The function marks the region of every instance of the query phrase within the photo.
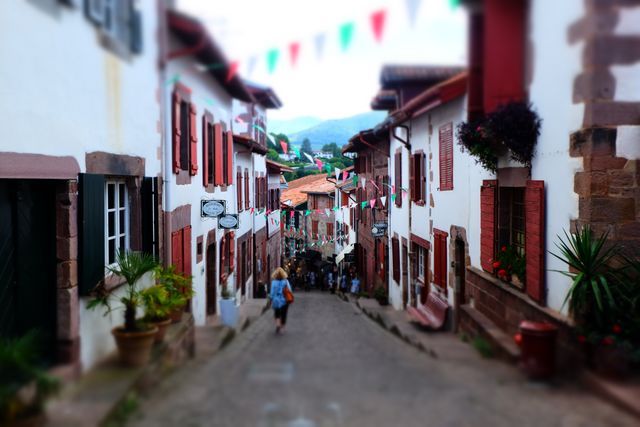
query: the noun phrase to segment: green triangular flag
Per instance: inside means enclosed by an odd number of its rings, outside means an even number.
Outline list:
[[[391,201],[392,203],[395,202],[396,196],[396,194],[392,194],[391,197]]]
[[[340,44],[343,51],[345,51],[349,46],[351,42],[353,36],[354,28],[355,24],[351,21],[340,26]]]
[[[333,207],[332,209],[333,211],[337,211],[340,209],[337,207]]]
[[[293,150],[297,157],[300,159],[301,157],[300,149],[297,147],[292,147]]]
[[[460,0],[449,0],[449,5],[451,9],[456,9],[460,4]]]
[[[267,53],[267,65],[268,71],[270,74],[274,72],[279,56],[279,50],[274,48],[274,49],[269,50]]]
[[[307,216],[311,214],[311,211],[310,210],[306,210],[305,212],[305,216]]]
[[[369,201],[364,201],[362,202],[361,203],[361,207],[363,210],[366,206],[368,202]]]
[[[358,181],[358,177],[359,176],[355,175],[353,177],[353,185],[356,186],[357,186]]]

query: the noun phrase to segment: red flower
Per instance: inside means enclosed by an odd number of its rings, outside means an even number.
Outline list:
[[[501,263],[498,261],[497,261],[493,263],[493,268],[496,269],[500,267]]]
[[[586,341],[586,337],[583,335],[578,335],[577,340],[578,338],[578,342],[584,344]]]
[[[614,341],[613,337],[609,336],[606,337],[602,339],[602,344],[607,346],[610,345],[614,344]]]
[[[507,270],[502,269],[498,271],[498,276],[501,277],[506,277],[507,272],[505,271]]]
[[[622,329],[620,325],[618,324],[614,324],[612,328],[612,332],[615,334],[620,334],[622,331]]]
[[[507,250],[506,246],[502,246],[501,249],[502,252],[506,252]]]

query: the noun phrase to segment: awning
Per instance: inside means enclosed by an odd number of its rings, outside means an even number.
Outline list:
[[[346,254],[348,254],[352,252],[355,246],[355,244],[353,243],[351,244],[350,244],[346,247],[337,255],[336,260],[336,264],[338,264],[343,261],[344,258]]]

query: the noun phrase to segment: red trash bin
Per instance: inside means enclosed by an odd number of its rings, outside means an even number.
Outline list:
[[[557,331],[557,327],[549,323],[545,323],[529,321],[523,321],[519,324],[521,340],[521,352],[520,367],[530,379],[547,379],[553,376],[555,371],[555,350]]]

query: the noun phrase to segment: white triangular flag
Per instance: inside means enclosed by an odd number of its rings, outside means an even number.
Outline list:
[[[336,177],[336,181],[338,181],[340,178],[341,171],[340,169],[336,167],[335,170]]]
[[[411,26],[414,26],[417,17],[417,13],[421,0],[406,0],[406,2],[410,23],[411,21]]]
[[[329,216],[330,216],[331,211],[329,210],[331,209],[326,208],[325,211],[326,215]]]
[[[360,177],[361,184],[362,182],[362,187],[365,188],[366,188],[366,178],[362,177],[361,179]]]
[[[382,196],[380,199],[382,207],[385,207],[386,203],[387,196],[386,198],[386,196]]]
[[[311,163],[315,163],[313,157],[308,154],[309,153],[303,152],[304,155],[308,158]]]

